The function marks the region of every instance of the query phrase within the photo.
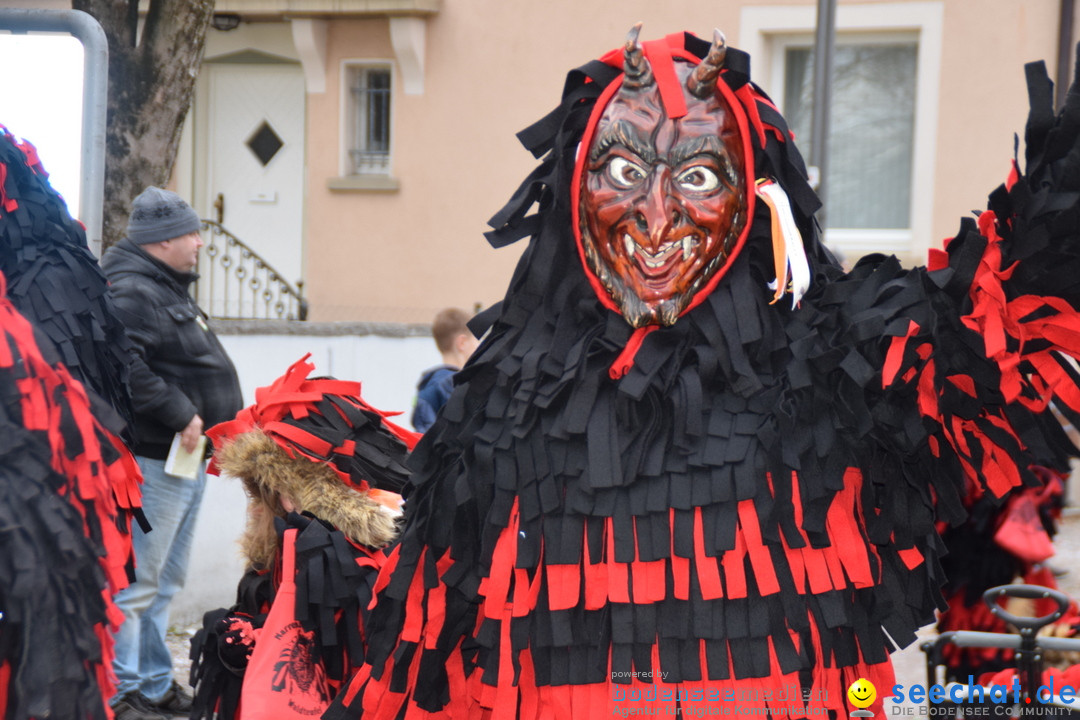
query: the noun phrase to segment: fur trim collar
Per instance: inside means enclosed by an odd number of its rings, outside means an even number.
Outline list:
[[[276,551],[277,539],[273,526],[273,517],[284,517],[287,513],[281,498],[286,498],[296,513],[308,513],[334,526],[355,543],[374,548],[381,548],[393,541],[397,534],[397,514],[367,495],[346,486],[328,465],[314,463],[304,458],[293,458],[259,429],[235,436],[215,454],[221,473],[239,478],[243,481],[249,500],[247,527],[240,543],[249,566],[260,568],[270,567]]]

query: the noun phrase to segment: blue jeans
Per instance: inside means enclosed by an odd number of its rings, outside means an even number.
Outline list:
[[[164,461],[136,456],[143,474],[142,508],[153,530],[147,535],[133,522],[132,538],[135,560],[135,582],[119,592],[113,599],[124,615],[124,621],[115,636],[115,658],[113,667],[116,674],[118,696],[137,689],[152,701],[160,700],[172,685],[172,658],[165,641],[171,600],[184,584],[196,520],[206,481],[205,464],[194,480],[179,478],[164,474]]]

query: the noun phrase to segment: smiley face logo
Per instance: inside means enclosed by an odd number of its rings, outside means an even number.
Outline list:
[[[864,709],[871,705],[876,698],[876,689],[872,683],[864,678],[860,678],[848,688],[847,695],[849,701],[855,708]]]

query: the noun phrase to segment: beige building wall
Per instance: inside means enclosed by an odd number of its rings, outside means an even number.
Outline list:
[[[782,14],[812,13],[817,0],[544,0],[218,0],[218,11],[241,13],[246,22],[233,32],[210,31],[207,57],[251,48],[290,59],[299,57],[290,28],[291,17],[326,20],[325,91],[306,94],[307,129],[303,272],[313,320],[427,322],[442,306],[488,306],[502,296],[525,241],[497,251],[483,239],[487,219],[501,207],[536,162],[513,135],[557,104],[566,72],[620,44],[632,23],[643,20],[648,39],[684,29],[706,37],[714,26],[722,29],[733,46],[754,49],[754,79],[778,100],[780,93],[771,86],[769,35],[755,34],[747,19],[762,9]],[[937,90],[926,102],[933,118],[929,135],[917,140],[933,153],[925,171],[915,178],[929,198],[924,220],[908,248],[889,248],[909,264],[923,262],[926,248],[955,233],[960,217],[984,206],[986,196],[1008,173],[1014,133],[1022,134],[1027,111],[1024,63],[1045,58],[1052,78],[1056,76],[1059,0],[838,0],[840,16],[911,18],[937,15],[935,67],[925,68]],[[342,189],[343,62],[369,59],[393,62],[392,171],[397,190]],[[407,94],[401,65],[392,43],[389,16],[404,7],[424,18],[422,94]],[[189,128],[173,182],[202,207],[207,202],[194,169],[205,148]],[[31,6],[55,5],[54,0],[29,0]],[[841,34],[859,28],[841,25]]]
[[[733,46],[744,47],[763,42],[740,37],[743,7],[813,7],[815,2],[715,2],[683,0],[666,4],[639,0],[611,3],[570,0],[524,3],[501,0],[447,0],[427,22],[423,95],[404,95],[399,71],[394,71],[393,174],[400,186],[396,192],[330,191],[326,183],[338,173],[342,61],[353,59],[394,57],[386,18],[332,22],[329,35],[327,92],[308,96],[309,146],[307,241],[307,285],[314,319],[424,321],[445,305],[486,306],[501,298],[523,243],[496,251],[482,237],[487,221],[535,164],[513,135],[556,105],[566,71],[618,45],[633,22],[643,20],[647,38],[685,29],[707,37],[714,25],[724,30]],[[955,232],[961,215],[984,205],[986,194],[1008,174],[1014,131],[1022,134],[1027,106],[1023,63],[1046,58],[1052,77],[1056,71],[1058,0],[944,0],[940,2],[842,2],[841,10],[857,5],[881,11],[905,5],[936,6],[942,16],[933,171],[916,181],[932,184],[929,231],[914,239],[915,251],[897,250],[906,263],[922,262],[923,250]],[[767,58],[755,58],[755,79],[777,98],[768,84]]]
[[[666,8],[655,2],[593,3],[568,2],[521,3],[499,0],[449,1],[428,21],[423,95],[404,95],[400,73],[394,72],[393,173],[399,184],[397,192],[327,191],[327,180],[336,175],[340,150],[337,129],[310,134],[308,183],[308,286],[313,318],[332,320],[358,319],[427,322],[441,306],[487,306],[501,298],[524,244],[493,250],[483,237],[487,219],[503,205],[537,161],[516,141],[515,133],[546,113],[558,103],[566,72],[619,44],[634,21],[644,20],[647,33],[666,33],[688,27],[702,33],[737,23],[737,4],[719,13],[706,2],[677,2]],[[313,127],[341,117],[341,65],[346,59],[393,58],[387,20],[336,21],[330,28],[327,64],[330,74],[325,95],[309,95],[309,121]]]
[[[946,2],[937,145],[938,163],[933,177],[937,196],[933,216],[934,241],[953,236],[958,228],[959,218],[972,210],[985,208],[987,194],[1007,178],[1012,157],[1014,132],[1021,139],[1020,161],[1023,168],[1023,136],[1028,107],[1024,63],[1045,59],[1051,79],[1057,75],[1058,0],[950,0]]]

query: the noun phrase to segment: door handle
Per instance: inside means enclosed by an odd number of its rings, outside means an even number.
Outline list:
[[[216,213],[216,220],[219,225],[223,225],[225,199],[223,193],[218,193],[213,205],[213,207]]]

